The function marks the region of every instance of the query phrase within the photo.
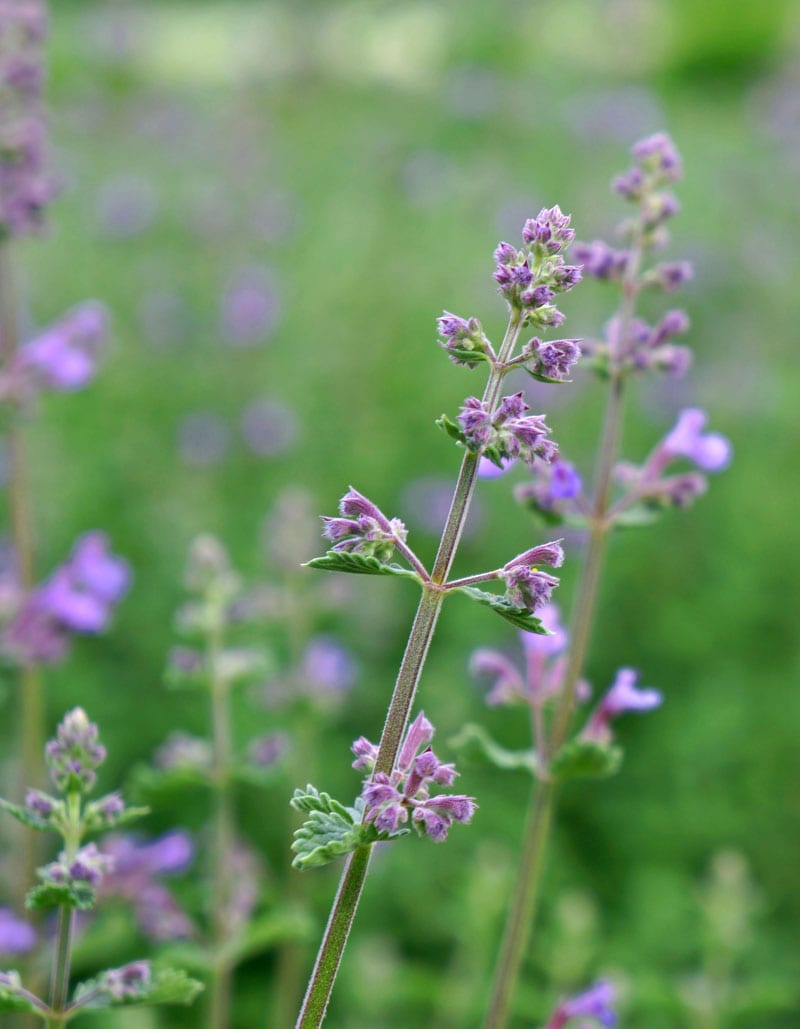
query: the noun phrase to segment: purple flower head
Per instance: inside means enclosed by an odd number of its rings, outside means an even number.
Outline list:
[[[564,1001],[559,1005],[548,1023],[546,1029],[562,1029],[573,1018],[587,1017],[596,1020],[601,1026],[612,1027],[617,1025],[618,1018],[614,1009],[615,999],[615,991],[612,985],[603,979],[589,989]]]
[[[6,908],[0,908],[0,956],[15,955],[27,953],[35,947],[37,940],[36,932],[30,924],[20,919],[10,910]]]
[[[80,882],[96,887],[102,882],[103,876],[112,871],[114,866],[114,860],[111,855],[100,852],[93,842],[79,849],[72,859],[68,860],[66,852],[61,852],[57,860],[38,870],[39,877],[45,882],[64,883]]]
[[[457,364],[465,364],[469,367],[474,367],[477,362],[464,355],[465,351],[476,353],[486,353],[488,342],[483,332],[481,324],[477,318],[471,317],[465,320],[445,310],[442,317],[436,320],[440,337],[439,343],[446,350],[450,352],[451,359]]]
[[[572,510],[574,506],[571,502],[580,496],[582,489],[582,480],[576,468],[570,463],[558,458],[549,463],[537,461],[533,466],[534,478],[532,482],[519,485],[515,490],[515,496],[522,504],[528,504],[547,515],[554,513],[561,514]]]
[[[569,227],[570,219],[556,206],[550,209],[542,209],[536,218],[528,219],[523,226],[522,235],[525,246],[520,250],[502,241],[494,251],[496,265],[494,276],[499,292],[512,306],[523,310],[526,322],[542,327],[555,327],[563,322],[563,314],[550,302],[556,294],[570,290],[581,280],[580,266],[567,266],[561,253],[574,239],[574,231]]]
[[[547,254],[554,254],[559,252],[573,241],[575,236],[574,230],[570,228],[570,216],[563,214],[559,206],[556,205],[550,209],[543,208],[534,219],[528,219],[525,223],[522,230],[522,238],[529,247],[541,247]]]
[[[54,798],[36,789],[27,789],[25,796],[25,806],[30,813],[43,821],[47,821],[61,803]]]
[[[529,367],[532,372],[555,379],[566,379],[570,372],[581,356],[580,340],[574,339],[565,339],[543,342],[539,339],[534,337],[523,347],[522,354],[530,358]]]
[[[181,873],[189,866],[194,855],[194,846],[191,836],[182,830],[174,830],[149,842],[143,842],[136,835],[117,833],[104,837],[103,848],[113,859],[115,868],[103,879],[99,890],[103,897],[120,897],[132,904],[141,929],[148,937],[158,940],[185,938],[193,935],[194,929],[190,920],[166,888],[159,880],[160,876]]]
[[[152,976],[150,962],[142,960],[138,960],[116,969],[109,970],[102,975],[102,987],[115,999],[134,998],[146,991],[151,982]]]
[[[453,822],[469,823],[477,806],[474,798],[463,795],[431,794],[431,786],[451,786],[457,774],[454,765],[441,762],[429,746],[434,733],[433,727],[422,711],[408,729],[391,775],[377,773],[363,784],[362,795],[365,805],[365,822],[374,824],[380,832],[394,833],[410,819],[420,834],[428,836],[436,842],[444,841]],[[362,736],[351,748],[358,758],[352,767],[371,771],[379,749]]]
[[[333,550],[363,554],[367,556],[375,556],[384,561],[390,560],[398,541],[404,543],[408,531],[399,519],[388,519],[379,508],[356,490],[351,487],[338,506],[342,517],[322,517],[324,525],[323,536],[334,543]]]
[[[583,273],[601,280],[617,281],[621,279],[627,268],[631,256],[627,250],[616,250],[603,241],[597,240],[590,243],[576,243],[571,252],[573,258],[581,265]]]
[[[632,148],[631,152],[636,162],[644,171],[656,174],[661,180],[678,181],[682,176],[682,160],[673,142],[667,133],[659,132],[637,142]]]
[[[693,265],[688,261],[661,262],[647,272],[644,280],[646,284],[658,286],[666,292],[674,292],[693,278]]]
[[[690,321],[686,312],[680,309],[672,309],[667,311],[650,335],[648,342],[651,347],[658,347],[674,336],[686,334],[690,327]]]
[[[240,421],[243,438],[248,449],[254,454],[260,457],[272,457],[283,453],[290,449],[297,436],[298,430],[297,419],[293,410],[277,400],[264,398],[253,401],[244,408]]]
[[[630,711],[642,712],[654,709],[662,703],[663,695],[655,689],[640,689],[636,687],[637,672],[629,668],[623,668],[618,671],[615,680],[590,717],[586,726],[581,734],[582,738],[604,744],[610,742],[612,735],[610,726],[612,721],[620,715]]]
[[[675,426],[661,444],[663,455],[670,459],[677,457],[684,457],[696,464],[702,470],[708,472],[717,472],[727,467],[732,457],[732,448],[728,438],[716,433],[706,433],[702,432],[707,422],[707,414],[700,409],[690,408],[682,411]]]
[[[484,402],[474,397],[467,398],[457,419],[463,433],[465,445],[475,453],[482,452],[501,469],[507,462],[519,458],[531,465],[537,457],[545,461],[552,460],[558,451],[556,445],[547,438],[551,432],[542,415],[527,416],[523,413],[529,410],[521,392],[504,398],[493,414]]]
[[[271,274],[262,268],[252,267],[238,271],[227,285],[222,302],[221,325],[223,337],[230,345],[238,347],[251,347],[260,343],[274,330],[279,314],[279,307],[277,293]]]
[[[279,762],[288,751],[290,746],[288,736],[282,732],[272,732],[252,740],[248,748],[248,755],[252,764],[261,769],[271,768]]]
[[[549,602],[552,591],[560,583],[557,578],[541,571],[536,566],[539,562],[558,568],[563,562],[563,551],[557,540],[531,549],[519,555],[503,567],[500,574],[506,585],[506,599],[514,605],[532,612]]]
[[[107,337],[108,329],[108,315],[104,306],[95,302],[86,302],[76,307],[60,320],[20,348],[16,362],[15,373],[20,383],[19,388],[23,395],[29,395],[43,389],[71,392],[83,388],[94,378],[101,349]]]
[[[99,742],[97,725],[90,722],[82,708],[75,708],[66,714],[57,728],[55,737],[46,743],[45,758],[51,778],[58,790],[63,793],[77,791],[88,793],[96,782],[96,770],[105,760],[106,750]]]

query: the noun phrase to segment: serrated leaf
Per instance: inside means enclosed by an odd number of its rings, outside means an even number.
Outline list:
[[[96,902],[96,895],[94,890],[88,883],[74,881],[70,883],[62,883],[44,882],[32,888],[25,897],[25,906],[30,910],[41,910],[60,906],[64,906],[80,910],[90,910]]]
[[[450,419],[446,414],[442,414],[439,419],[436,420],[435,424],[442,429],[452,438],[463,445],[467,445],[465,434],[458,424]]]
[[[471,586],[461,586],[452,590],[453,593],[460,593],[489,608],[515,626],[529,632],[544,635],[551,635],[542,623],[540,619],[530,612],[514,605],[500,595],[489,593]]]
[[[29,1013],[39,1013],[35,1005],[25,998],[20,996],[7,987],[0,986],[0,1012]]]
[[[8,813],[13,817],[26,826],[42,831],[51,829],[57,831],[55,827],[23,806],[17,805],[0,798],[0,808]]]
[[[574,778],[606,778],[616,774],[621,764],[624,752],[619,746],[602,744],[595,741],[577,738],[565,744],[551,762],[550,772],[553,777],[561,781]]]
[[[377,557],[347,552],[328,551],[326,555],[315,558],[307,562],[304,566],[326,570],[346,572],[357,574],[388,575],[410,578],[419,582],[419,577],[415,572],[395,564],[382,563]]]
[[[379,832],[372,823],[363,824],[363,801],[359,797],[352,808],[346,807],[326,793],[318,791],[309,784],[305,791],[297,789],[290,803],[297,810],[309,813],[309,817],[294,834],[294,841],[291,847],[296,855],[292,863],[295,868],[301,870],[325,864],[360,847],[406,835],[411,831],[404,828],[393,833]]]
[[[460,732],[449,741],[451,747],[503,770],[523,770],[535,775],[539,768],[539,764],[535,750],[531,748],[523,750],[510,750],[497,743],[482,726],[474,723],[465,724]]]
[[[103,976],[81,983],[76,987],[73,998],[73,1004],[79,1004],[79,1011],[90,1011],[122,1006],[189,1005],[204,988],[203,984],[187,975],[184,971],[170,968],[161,968],[153,972],[152,981],[135,995],[119,998],[111,996],[103,987]],[[84,1004],[80,1004],[81,999],[96,990],[100,991]]]

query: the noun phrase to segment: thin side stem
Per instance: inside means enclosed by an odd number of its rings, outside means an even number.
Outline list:
[[[431,585],[423,584],[423,592],[410,632],[385,721],[375,765],[375,772],[391,772],[399,750],[444,597],[441,587],[449,574],[463,530],[477,475],[478,455],[466,450],[463,457],[452,501],[430,577]],[[364,848],[349,855],[296,1024],[297,1029],[309,1029],[320,1026],[324,1017],[367,874],[370,848]],[[502,344],[482,398],[491,408],[497,403],[503,380],[502,363],[506,361],[515,347],[522,325],[520,312],[512,309]]]
[[[625,376],[618,368],[618,354],[613,362],[602,433],[596,461],[594,502],[590,514],[590,534],[579,581],[575,608],[571,625],[570,647],[563,685],[556,704],[550,735],[549,754],[556,754],[568,736],[578,684],[583,673],[594,620],[607,538],[612,524],[608,516],[614,467],[619,449],[623,421]],[[521,863],[507,918],[500,955],[496,968],[485,1025],[491,1029],[505,1029],[509,1020],[514,992],[524,956],[528,948],[535,918],[541,877],[557,790],[554,782],[545,781],[534,787],[524,840]],[[641,238],[635,243],[622,286],[623,295],[619,310],[618,340],[625,342],[633,316],[637,291],[636,283],[642,258]]]
[[[232,735],[228,683],[218,674],[217,667],[222,644],[221,633],[219,628],[209,635],[208,658],[212,672],[211,687],[211,712],[214,759],[214,802],[212,872],[212,901],[211,922],[213,946],[213,955],[208,1014],[208,1029],[227,1029],[229,1023],[232,968],[225,947],[228,936],[228,904],[230,896],[230,863],[234,832],[234,823],[229,770],[232,751]]]
[[[8,483],[7,488],[10,531],[20,586],[27,594],[35,585],[33,528],[28,466],[24,437],[17,421],[17,411],[12,411],[6,437],[8,467]],[[41,757],[44,745],[44,708],[40,670],[35,664],[23,664],[20,670],[17,688],[21,747],[19,776],[21,793],[24,788],[39,784],[41,777]],[[5,369],[10,369],[18,349],[17,315],[12,266],[8,241],[0,244],[0,328],[2,332],[0,351]],[[15,897],[22,899],[35,878],[35,870],[38,864],[39,840],[38,834],[26,831],[21,835],[18,847]]]

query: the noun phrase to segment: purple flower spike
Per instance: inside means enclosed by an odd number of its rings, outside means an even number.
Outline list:
[[[453,822],[466,823],[470,821],[477,806],[474,798],[460,795],[431,794],[431,785],[451,786],[457,774],[454,765],[441,762],[428,745],[434,734],[433,726],[421,712],[409,727],[392,774],[378,773],[364,783],[361,794],[365,804],[365,820],[381,832],[394,833],[410,819],[417,830],[437,842],[444,841]],[[352,747],[358,758],[353,767],[371,769],[379,749],[362,736]]]
[[[673,142],[667,133],[659,132],[637,142],[633,147],[631,152],[639,165],[646,170],[658,172],[664,179],[676,181],[682,177],[682,160]]]
[[[593,713],[581,735],[585,739],[604,744],[610,742],[612,736],[610,726],[614,719],[627,712],[642,712],[651,710],[661,705],[664,696],[656,689],[640,689],[636,687],[637,672],[633,669],[624,668],[619,670],[613,684],[602,699]]]
[[[584,992],[562,1002],[555,1011],[546,1029],[561,1029],[573,1018],[587,1017],[595,1020],[603,1027],[613,1027],[617,1025],[618,1017],[613,1007],[616,999],[614,987],[605,980],[601,980]]]
[[[348,493],[341,499],[339,507],[341,517],[323,516],[323,536],[334,543],[333,550],[375,556],[384,561],[390,559],[398,542],[404,543],[408,533],[403,523],[397,518],[389,520],[377,506],[350,486]]]
[[[727,438],[719,434],[702,432],[707,422],[707,414],[699,409],[690,408],[682,411],[674,428],[663,441],[663,453],[671,458],[680,456],[688,458],[704,471],[715,472],[723,470],[732,460],[732,447]]]
[[[35,947],[37,940],[36,932],[32,926],[19,918],[11,911],[5,908],[0,908],[0,957],[23,954],[27,953]]]
[[[96,770],[105,760],[106,750],[99,742],[97,725],[90,722],[82,708],[76,708],[66,714],[57,728],[56,736],[45,745],[45,758],[51,778],[59,791],[66,793],[72,791],[89,792],[96,781]]]
[[[484,402],[474,397],[467,398],[458,417],[458,423],[463,435],[465,445],[474,453],[481,453],[501,469],[509,462],[519,458],[531,466],[537,457],[544,461],[552,461],[557,454],[557,446],[549,439],[550,429],[546,424],[543,415],[524,415],[529,409],[521,392],[504,398],[492,414]]]

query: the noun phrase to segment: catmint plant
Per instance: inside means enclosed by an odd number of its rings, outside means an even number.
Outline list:
[[[438,322],[440,345],[454,364],[472,370],[485,363],[489,378],[481,397],[468,396],[455,419],[444,414],[437,423],[463,450],[461,466],[435,560],[430,571],[413,550],[401,518],[387,516],[379,506],[352,486],[341,499],[338,514],[323,518],[323,534],[331,546],[326,555],[308,562],[314,568],[363,574],[399,576],[415,582],[422,592],[378,745],[362,737],[354,745],[357,768],[368,773],[359,796],[348,806],[311,786],[296,792],[292,804],[309,816],[295,838],[295,865],[303,869],[347,854],[345,868],[298,1019],[298,1026],[319,1026],[323,1019],[367,873],[373,844],[413,833],[442,843],[454,823],[470,822],[477,806],[474,797],[438,791],[452,782],[456,770],[427,748],[434,728],[421,712],[409,727],[408,723],[424,663],[445,597],[456,593],[484,606],[529,633],[547,633],[537,613],[548,601],[559,580],[541,567],[558,568],[564,557],[558,540],[529,547],[498,568],[461,578],[449,578],[482,461],[500,468],[517,458],[531,467],[556,461],[559,452],[543,415],[531,413],[520,391],[502,395],[505,376],[516,368],[543,382],[564,382],[580,353],[578,340],[564,339],[545,342],[540,338],[565,320],[555,301],[580,280],[580,268],[565,261],[565,252],[575,236],[569,219],[556,205],[524,223],[520,246],[501,242],[496,251],[494,278],[509,313],[504,339],[495,347],[478,319],[445,312]],[[479,588],[492,582],[500,585],[502,593]],[[523,329],[537,334],[523,342]]]
[[[638,300],[644,292],[673,292],[691,277],[691,266],[685,261],[660,261],[658,255],[668,242],[667,222],[679,209],[670,187],[681,177],[682,162],[669,136],[660,132],[633,147],[633,166],[614,182],[615,191],[632,204],[635,212],[619,226],[621,245],[615,248],[602,241],[575,245],[572,252],[586,275],[608,282],[620,295],[619,306],[600,338],[580,341],[586,364],[594,369],[607,389],[607,406],[591,490],[573,464],[561,458],[547,463],[538,454],[532,465],[533,479],[515,490],[518,498],[548,526],[566,525],[585,534],[586,543],[569,632],[562,630],[554,606],[541,613],[552,636],[523,638],[524,673],[500,653],[480,649],[472,657],[472,672],[490,677],[489,704],[520,703],[529,708],[533,747],[512,753],[499,746],[480,726],[466,726],[460,742],[476,746],[498,767],[524,769],[535,777],[516,886],[510,904],[487,1015],[487,1024],[500,1029],[509,1023],[515,986],[535,915],[537,895],[559,782],[578,776],[607,776],[618,770],[623,753],[614,740],[613,721],[625,712],[646,712],[661,705],[660,691],[638,685],[638,671],[623,667],[576,732],[572,721],[577,706],[591,694],[584,674],[607,538],[617,527],[649,524],[662,509],[686,507],[706,490],[706,473],[721,471],[731,460],[731,445],[722,435],[706,431],[707,414],[699,409],[683,410],[673,428],[641,464],[619,461],[624,397],[630,380],[650,371],[682,376],[691,363],[691,351],[673,340],[689,331],[689,317],[681,310],[669,309],[654,326],[637,315]],[[548,1025],[560,1027],[576,1014],[590,1014],[607,1026],[613,1016],[578,999],[563,1003]],[[599,987],[584,996],[596,1000],[604,991]]]
[[[136,960],[116,968],[107,969],[70,990],[70,971],[76,911],[91,911],[104,878],[113,870],[113,857],[88,838],[147,814],[147,809],[127,806],[118,791],[90,799],[97,782],[97,772],[107,756],[96,726],[79,707],[67,713],[45,748],[45,760],[54,792],[50,793],[34,788],[28,790],[22,805],[0,799],[0,807],[30,828],[59,835],[63,845],[56,858],[37,870],[38,883],[27,893],[26,906],[33,911],[57,911],[51,981],[46,999],[27,988],[17,970],[0,970],[0,1011],[27,1013],[40,1017],[49,1028],[62,1027],[84,1011],[121,1005],[190,1004],[202,986],[175,969],[155,969],[148,960]]]
[[[37,407],[37,398],[50,391],[73,393],[92,382],[107,333],[107,316],[102,305],[92,302],[80,304],[54,323],[26,340],[19,339],[17,299],[15,293],[15,243],[42,230],[46,208],[57,191],[57,179],[51,170],[43,99],[44,75],[44,44],[47,33],[47,9],[43,0],[0,0],[0,405],[8,455],[9,516],[16,598],[0,642],[6,655],[18,665],[18,709],[20,713],[21,782],[34,782],[38,773],[44,726],[40,664],[62,659],[71,633],[98,633],[106,627],[113,607],[128,587],[128,567],[111,556],[103,533],[90,533],[78,541],[68,563],[38,587],[35,563],[35,531],[24,426]],[[17,895],[21,896],[36,867],[35,840],[29,836],[19,848]]]

